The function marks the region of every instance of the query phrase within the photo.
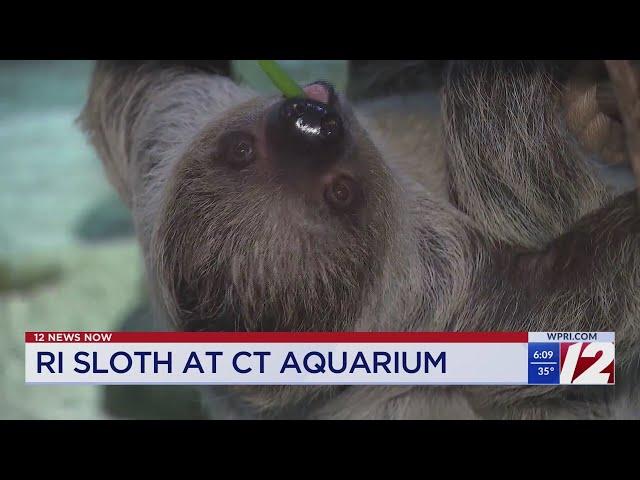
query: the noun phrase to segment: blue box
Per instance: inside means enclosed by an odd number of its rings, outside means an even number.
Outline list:
[[[528,384],[554,385],[558,385],[560,378],[560,343],[528,343]]]

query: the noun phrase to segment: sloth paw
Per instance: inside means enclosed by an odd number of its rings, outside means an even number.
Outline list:
[[[582,80],[572,80],[565,86],[562,98],[562,104],[568,129],[576,138],[587,152],[596,155],[605,163],[609,165],[621,165],[629,162],[627,153],[623,126],[621,122],[615,96],[610,82],[606,80],[598,82],[590,82]]]

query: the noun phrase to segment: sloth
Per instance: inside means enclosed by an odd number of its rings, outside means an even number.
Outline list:
[[[145,263],[156,319],[182,331],[616,331],[617,340],[617,387],[236,386],[203,388],[205,402],[213,418],[470,418],[624,418],[640,415],[640,403],[636,389],[640,324],[640,222],[636,192],[613,193],[600,178],[583,144],[564,118],[562,88],[548,63],[528,61],[455,61],[447,66],[438,100],[415,119],[396,117],[391,124],[415,130],[416,148],[406,149],[384,120],[385,106],[353,105],[323,80],[306,86],[304,100],[261,95],[233,82],[215,61],[204,66],[175,62],[99,62],[95,67],[87,102],[78,120],[105,166],[106,174],[132,212]]]

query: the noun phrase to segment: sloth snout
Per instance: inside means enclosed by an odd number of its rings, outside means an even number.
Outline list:
[[[337,107],[335,95],[333,88],[330,84],[323,82],[316,82],[304,88],[307,98],[294,98],[283,100],[272,107],[268,115],[266,125],[266,138],[273,161],[285,163],[288,167],[293,163],[303,164],[309,162],[313,164],[323,164],[335,159],[343,147],[345,136],[343,121]]]

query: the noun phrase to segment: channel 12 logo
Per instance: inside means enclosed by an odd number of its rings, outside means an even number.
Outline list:
[[[615,348],[614,343],[608,342],[548,343],[529,343],[528,365],[529,369],[529,384],[596,385],[615,384]]]
[[[560,374],[560,384],[614,384],[614,343],[560,343],[560,350],[561,369]]]

